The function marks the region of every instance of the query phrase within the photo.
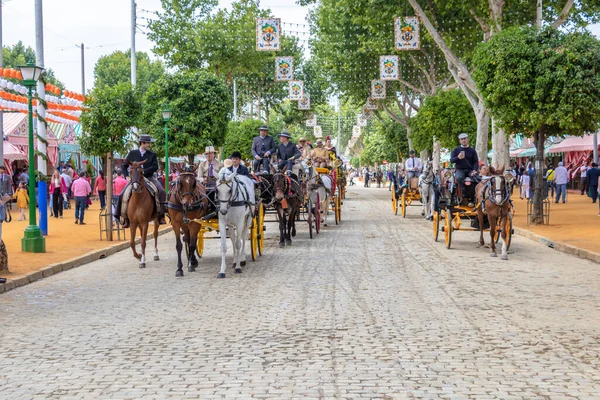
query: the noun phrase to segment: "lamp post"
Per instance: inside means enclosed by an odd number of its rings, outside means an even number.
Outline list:
[[[22,241],[22,251],[36,253],[45,253],[45,239],[42,235],[42,231],[36,222],[36,204],[35,181],[36,181],[34,163],[35,163],[33,119],[32,95],[33,89],[37,84],[43,70],[43,68],[36,66],[32,63],[28,63],[28,65],[19,67],[23,79],[23,83],[28,89],[28,120],[29,132],[28,141],[29,183],[29,225],[26,229]]]
[[[165,190],[168,194],[169,188],[169,168],[170,164],[169,157],[169,135],[168,137],[169,129],[169,123],[172,116],[172,112],[170,107],[167,105],[163,108],[162,113],[163,120],[165,123],[165,181]]]

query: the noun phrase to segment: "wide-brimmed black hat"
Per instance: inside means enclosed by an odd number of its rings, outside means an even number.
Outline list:
[[[288,132],[282,131],[279,135],[278,133],[278,137],[282,137],[291,138],[290,134]]]
[[[155,141],[156,140],[149,135],[147,135],[143,134],[145,135],[140,135],[139,140],[138,140],[141,144],[141,142],[150,143],[154,143]]]
[[[259,127],[259,131],[263,130],[267,131],[269,130],[267,126],[263,125]]]
[[[229,157],[230,159],[237,158],[241,159],[242,157],[241,153],[239,151],[236,151],[232,152],[232,153],[230,157]]]

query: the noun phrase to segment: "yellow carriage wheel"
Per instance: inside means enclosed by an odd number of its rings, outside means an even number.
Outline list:
[[[339,215],[338,208],[339,210],[338,203],[338,197],[337,195],[332,197],[332,204],[334,208],[335,222],[336,225],[340,224],[339,223]]]
[[[395,215],[397,215],[398,209],[398,204],[395,191],[396,190],[392,190],[392,209]]]
[[[258,255],[262,256],[264,248],[264,230],[265,232],[264,222],[265,216],[264,205],[261,203],[259,207],[257,219],[258,223],[257,228],[257,245]]]
[[[440,215],[438,211],[434,211],[433,216],[433,233],[434,241],[438,242],[440,219]]]
[[[400,201],[401,210],[401,214],[403,218],[406,216],[407,199],[405,190],[403,190],[402,193]]]
[[[337,199],[337,205],[338,219],[341,223],[342,217],[342,204],[341,197],[338,196]]]
[[[203,255],[204,247],[204,240],[205,242],[204,235],[205,231],[202,229],[199,230],[197,241],[197,246],[196,250],[199,258],[200,256],[200,259]]]
[[[257,253],[258,243],[257,244],[258,237],[257,233],[258,229],[256,218],[254,218],[251,225],[250,230],[249,237],[250,235],[250,241],[251,255],[252,261],[256,261],[257,257]]]
[[[512,218],[512,213],[509,212],[506,222],[506,226],[501,229],[506,230],[506,240],[507,250],[509,249],[511,244],[512,238],[513,229]],[[501,234],[497,229],[496,231],[495,238],[495,242],[498,243],[500,239]],[[499,220],[497,224],[497,226],[499,226],[500,220]]]
[[[452,215],[450,211],[446,210],[444,212],[444,235],[446,248],[450,249],[451,245],[452,233],[453,228],[452,223]]]

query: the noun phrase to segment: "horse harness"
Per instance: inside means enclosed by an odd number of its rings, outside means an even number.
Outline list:
[[[217,186],[224,185],[230,188],[232,193],[228,200],[224,200],[218,199],[219,204],[223,203],[227,203],[229,207],[239,207],[244,206],[249,208],[252,204],[250,201],[250,197],[247,189],[245,185],[241,183],[235,175],[232,179],[219,181]],[[233,199],[237,198],[241,187],[243,187],[243,192],[242,194],[244,198],[243,200],[233,201]],[[233,182],[237,183],[236,190],[233,194]]]
[[[510,200],[510,195],[509,184],[504,179],[504,188],[500,187],[501,188],[496,187],[496,189],[492,191],[492,180],[499,177],[492,176],[488,179],[483,189],[483,200],[481,204],[482,209],[485,213],[485,206],[486,200],[491,201],[495,205],[499,207],[503,205],[508,201],[511,207],[512,203]],[[500,195],[501,199],[499,202],[496,199],[496,195]]]

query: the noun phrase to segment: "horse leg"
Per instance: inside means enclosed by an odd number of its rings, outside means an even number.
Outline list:
[[[493,215],[488,214],[488,218],[490,225],[490,248],[491,254],[490,252],[490,257],[497,257],[496,250],[495,241],[495,237],[497,226],[496,227],[497,217]],[[483,229],[481,229],[482,235],[483,233]]]
[[[500,237],[502,242],[502,252],[501,259],[504,260],[508,260],[507,247],[507,238],[508,234],[507,229],[507,221],[508,217],[506,216],[501,219],[501,227],[503,227]]]
[[[188,228],[190,233],[188,266],[192,269],[190,272],[194,272],[198,265],[198,261],[196,257],[197,243],[198,236],[199,230],[199,224],[190,224],[190,228]]]
[[[158,220],[155,220],[154,223],[154,233],[153,231],[154,237],[154,247],[155,245],[154,252],[154,261],[159,261],[160,259],[158,251],[158,238],[159,228],[159,224]]]
[[[291,237],[295,237],[296,235],[296,221],[299,220],[300,216],[299,207],[300,207],[299,203],[295,202],[294,201],[294,206],[292,209],[295,214],[295,217],[294,217],[291,229]]]
[[[285,226],[286,228],[285,212],[282,207],[279,204],[277,207],[277,211],[279,218],[280,241],[279,244],[280,248],[286,247],[285,246]]]
[[[325,196],[325,198],[322,202],[321,207],[322,212],[324,216],[323,220],[324,226],[328,226],[328,214],[330,201],[330,197],[329,196]]]
[[[227,238],[226,236],[227,232],[226,228],[227,228],[225,219],[228,217],[219,215],[219,226],[221,238],[221,254],[222,258],[221,269],[217,277],[218,279],[226,278],[226,260],[227,246],[226,242]]]
[[[248,213],[245,217],[241,233],[239,236],[241,240],[241,244],[240,263],[239,262],[240,267],[245,267],[247,263],[246,262],[246,254],[247,232],[249,232],[250,227],[252,223],[252,214]]]
[[[137,224],[130,221],[130,246],[133,252],[134,257],[139,260],[141,259],[141,255],[137,253],[136,246],[136,242],[135,244],[136,238]]]
[[[178,258],[176,277],[183,277],[184,275],[182,267],[183,267],[182,258],[182,254],[181,256],[183,246],[182,244],[180,230],[182,229],[177,221],[176,223],[174,219],[172,224],[174,232],[176,237],[176,247]]]
[[[232,268],[233,268],[235,273],[241,273],[240,258],[240,251],[241,247],[240,240],[239,236],[241,235],[239,231],[241,227],[237,224],[230,229],[230,233],[232,245],[234,251],[233,262]]]
[[[477,208],[477,217],[479,225],[480,237],[479,242],[479,246],[482,247],[485,245],[484,237],[483,236],[484,216],[484,215],[482,210],[481,207]]]
[[[147,236],[148,228],[148,223],[145,224],[147,225],[140,225],[141,247],[141,258],[139,267],[141,268],[145,268],[146,266],[146,262],[145,253]]]
[[[291,211],[287,221],[286,232],[286,245],[291,246],[292,244],[291,233],[293,225],[295,221],[295,215],[293,207],[291,207]]]

